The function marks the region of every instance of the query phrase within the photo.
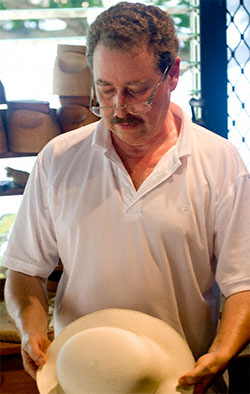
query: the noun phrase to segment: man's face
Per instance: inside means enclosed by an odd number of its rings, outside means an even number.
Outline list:
[[[94,52],[93,69],[96,93],[98,100],[101,106],[108,106],[141,103],[146,102],[149,98],[160,80],[162,75],[154,60],[153,53],[149,52],[145,45],[140,47],[136,47],[129,53],[108,48],[99,42]],[[109,129],[122,141],[134,146],[148,143],[166,130],[166,115],[169,107],[170,97],[170,93],[176,86],[179,74],[179,59],[172,68],[168,76],[160,85],[155,96],[150,110],[146,113],[130,114],[126,108],[118,108],[114,114],[103,114],[103,117]]]

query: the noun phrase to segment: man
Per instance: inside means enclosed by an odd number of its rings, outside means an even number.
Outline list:
[[[85,314],[109,307],[139,310],[164,320],[174,327],[187,341],[197,361],[195,368],[179,379],[180,386],[196,385],[195,393],[203,393],[217,374],[223,371],[230,359],[242,349],[249,339],[249,210],[250,182],[249,175],[236,151],[228,141],[192,123],[179,107],[170,102],[170,95],[178,83],[180,60],[178,53],[178,43],[171,17],[156,7],[125,3],[117,5],[102,13],[90,27],[87,40],[87,57],[93,75],[92,110],[102,118],[99,122],[60,136],[50,142],[40,154],[25,191],[21,208],[10,239],[4,262],[10,269],[6,285],[6,301],[9,312],[22,336],[22,349],[25,369],[35,378],[36,366],[46,361],[44,353],[49,344],[47,337],[47,304],[45,281],[60,257],[63,264],[63,274],[58,288],[55,315],[55,329],[56,335],[68,323]],[[217,282],[226,298],[219,330],[216,335],[220,298]]]

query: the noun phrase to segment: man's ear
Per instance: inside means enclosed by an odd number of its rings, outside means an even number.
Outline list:
[[[180,57],[176,57],[175,61],[171,67],[171,68],[168,75],[169,75],[169,86],[171,91],[173,91],[176,87],[179,79],[180,71]]]

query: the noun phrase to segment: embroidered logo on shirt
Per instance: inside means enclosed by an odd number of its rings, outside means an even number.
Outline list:
[[[189,213],[190,211],[190,205],[186,204],[184,204],[179,207],[179,211],[182,213]]]

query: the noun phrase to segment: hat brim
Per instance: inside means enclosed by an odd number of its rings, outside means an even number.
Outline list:
[[[64,392],[60,387],[57,376],[56,367],[57,356],[61,348],[66,341],[74,335],[84,330],[97,327],[113,327],[125,329],[138,335],[147,337],[159,345],[166,353],[171,361],[171,366],[166,365],[166,370],[171,369],[171,379],[167,379],[158,389],[157,394],[192,393],[194,388],[182,389],[178,388],[178,381],[179,377],[193,368],[194,364],[194,359],[190,349],[184,339],[171,326],[159,319],[138,311],[122,309],[104,309],[84,316],[74,321],[64,328],[64,330],[56,337],[47,350],[47,362],[37,370],[37,384],[40,394],[64,394]]]

